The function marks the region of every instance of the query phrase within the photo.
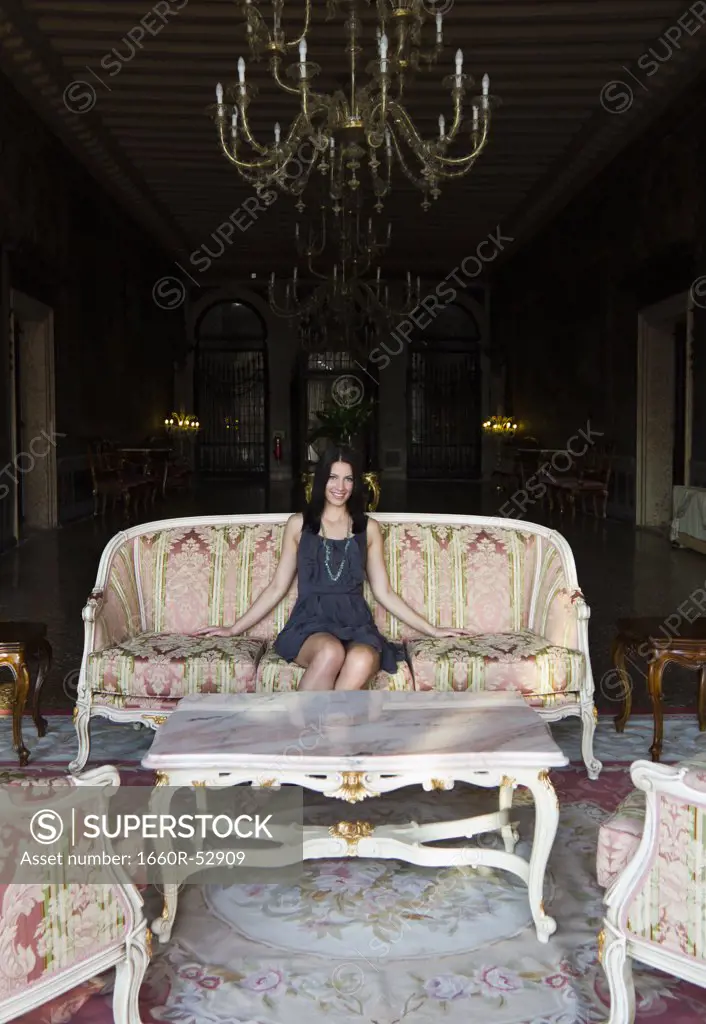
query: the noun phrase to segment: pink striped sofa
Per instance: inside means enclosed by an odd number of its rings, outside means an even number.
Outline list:
[[[92,715],[157,727],[187,694],[295,690],[303,670],[280,659],[271,645],[296,600],[296,582],[274,611],[243,637],[197,638],[193,632],[207,625],[231,623],[245,611],[270,580],[277,566],[286,514],[173,520],[140,525],[115,536],[103,552],[94,589],[84,610],[85,640],[75,713],[79,749],[70,769],[80,771],[89,757],[89,728]],[[590,777],[596,778],[602,765],[593,756],[595,711],[587,629],[590,612],[578,585],[572,551],[562,536],[542,526],[496,518],[438,515],[376,514],[384,534],[386,563],[393,588],[433,623],[469,629],[471,636],[429,640],[407,627],[368,597],[381,632],[405,646],[407,659],[393,676],[380,672],[371,686],[402,690],[518,690],[549,721],[572,715],[582,718],[583,754]]]

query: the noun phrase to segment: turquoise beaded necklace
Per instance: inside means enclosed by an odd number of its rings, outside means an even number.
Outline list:
[[[331,542],[326,536],[322,518],[320,525],[324,546],[324,564],[327,574],[332,582],[335,583],[340,579],[346,560],[347,551],[349,547],[352,536],[351,529],[351,520],[348,521],[348,532],[341,562],[335,575],[331,568],[331,556],[332,546]]]

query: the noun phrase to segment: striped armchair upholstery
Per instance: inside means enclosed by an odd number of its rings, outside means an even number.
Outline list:
[[[598,882],[609,887],[605,897],[607,910],[599,948],[611,995],[610,1024],[631,1024],[635,1019],[635,994],[630,961],[634,959],[706,988],[706,754],[672,767],[639,760],[631,766],[631,776],[637,787],[600,828],[597,861]]]
[[[143,901],[136,886],[121,879],[109,880],[107,868],[101,873],[101,884],[67,882],[63,866],[48,867],[42,884],[22,884],[19,850],[27,851],[26,833],[13,836],[11,825],[4,825],[1,860],[13,862],[19,881],[0,885],[0,1024],[42,1006],[43,1020],[68,1021],[92,995],[106,986],[105,972],[116,969],[113,993],[113,1018],[116,1024],[139,1024],[138,995],[149,957],[149,934],[142,908]],[[15,788],[30,788],[22,796],[23,807],[35,788],[40,809],[46,806],[48,792],[52,792],[51,807],[58,808],[74,786],[117,786],[121,782],[116,768],[104,766],[74,778],[65,776],[50,778],[29,774],[3,781],[3,800],[12,803]],[[53,853],[65,848],[61,845],[43,848]]]

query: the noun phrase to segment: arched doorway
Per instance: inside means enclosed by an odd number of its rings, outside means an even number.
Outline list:
[[[481,398],[480,331],[474,315],[462,305],[451,304],[423,330],[413,336],[408,359],[408,437],[407,474],[410,479],[477,479],[481,472]]]
[[[196,325],[196,411],[201,424],[198,447],[198,463],[200,472],[217,475],[265,474],[268,470],[266,327],[260,315],[249,305],[234,300],[219,302],[205,310]]]

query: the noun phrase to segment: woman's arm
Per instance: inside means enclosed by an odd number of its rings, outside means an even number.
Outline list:
[[[209,627],[198,631],[199,635],[237,636],[243,633],[263,619],[279,602],[287,593],[296,575],[298,543],[301,532],[303,518],[301,514],[295,514],[288,519],[283,536],[282,549],[279,562],[273,578],[247,611],[231,627]]]
[[[368,518],[367,534],[368,542],[367,576],[375,599],[390,613],[412,628],[431,637],[440,637],[452,635],[465,635],[465,630],[443,627],[436,627],[414,610],[397,594],[392,590],[385,565],[382,534],[379,525],[375,520]]]

